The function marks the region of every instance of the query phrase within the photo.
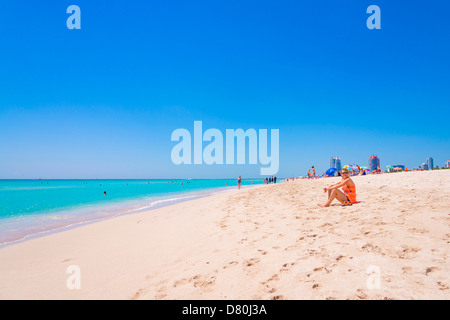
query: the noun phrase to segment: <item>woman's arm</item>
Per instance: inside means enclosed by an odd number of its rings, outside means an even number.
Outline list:
[[[347,185],[348,182],[350,178],[348,178],[340,182],[330,186],[327,188],[326,189],[328,190],[337,189],[346,185]]]
[[[339,182],[338,182],[327,187],[327,189],[329,189],[341,183],[343,181]]]

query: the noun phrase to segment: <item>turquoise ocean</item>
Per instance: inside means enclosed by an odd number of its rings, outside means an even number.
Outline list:
[[[13,243],[34,237],[88,223],[110,218],[121,215],[159,207],[216,193],[237,189],[237,179],[201,179],[183,180],[169,179],[167,180],[0,180],[0,246]],[[261,178],[253,180],[243,180],[243,187],[262,183]]]

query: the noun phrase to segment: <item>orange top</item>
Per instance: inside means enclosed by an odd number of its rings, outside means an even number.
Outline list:
[[[342,188],[345,194],[348,198],[352,204],[355,203],[357,203],[356,196],[356,187],[355,185],[351,186],[346,185]]]

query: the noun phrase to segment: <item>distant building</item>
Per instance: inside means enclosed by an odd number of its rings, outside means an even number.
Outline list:
[[[392,165],[393,168],[400,168],[401,170],[405,170],[405,165],[395,164],[397,165]]]
[[[330,160],[330,168],[336,168],[337,170],[341,170],[342,168],[341,163],[341,159],[338,157],[331,157]]]
[[[372,171],[378,169],[379,166],[380,168],[380,161],[377,155],[371,155],[369,159],[369,170]]]
[[[430,157],[428,159],[427,157],[425,164],[426,162],[427,168],[428,170],[432,170],[434,168],[434,164],[433,159],[434,158]]]
[[[421,167],[422,167],[423,170],[428,170],[428,166],[427,163],[422,163]]]

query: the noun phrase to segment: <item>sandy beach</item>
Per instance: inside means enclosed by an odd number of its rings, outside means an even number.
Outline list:
[[[0,299],[449,299],[450,249],[450,170],[439,170],[352,177],[357,187],[358,204],[344,207],[337,203],[327,208],[321,208],[316,205],[326,199],[322,188],[341,179],[299,180],[222,193],[145,212],[131,214],[53,234],[0,248]],[[81,289],[68,289],[66,282],[71,275],[66,272],[70,266],[79,266]]]

